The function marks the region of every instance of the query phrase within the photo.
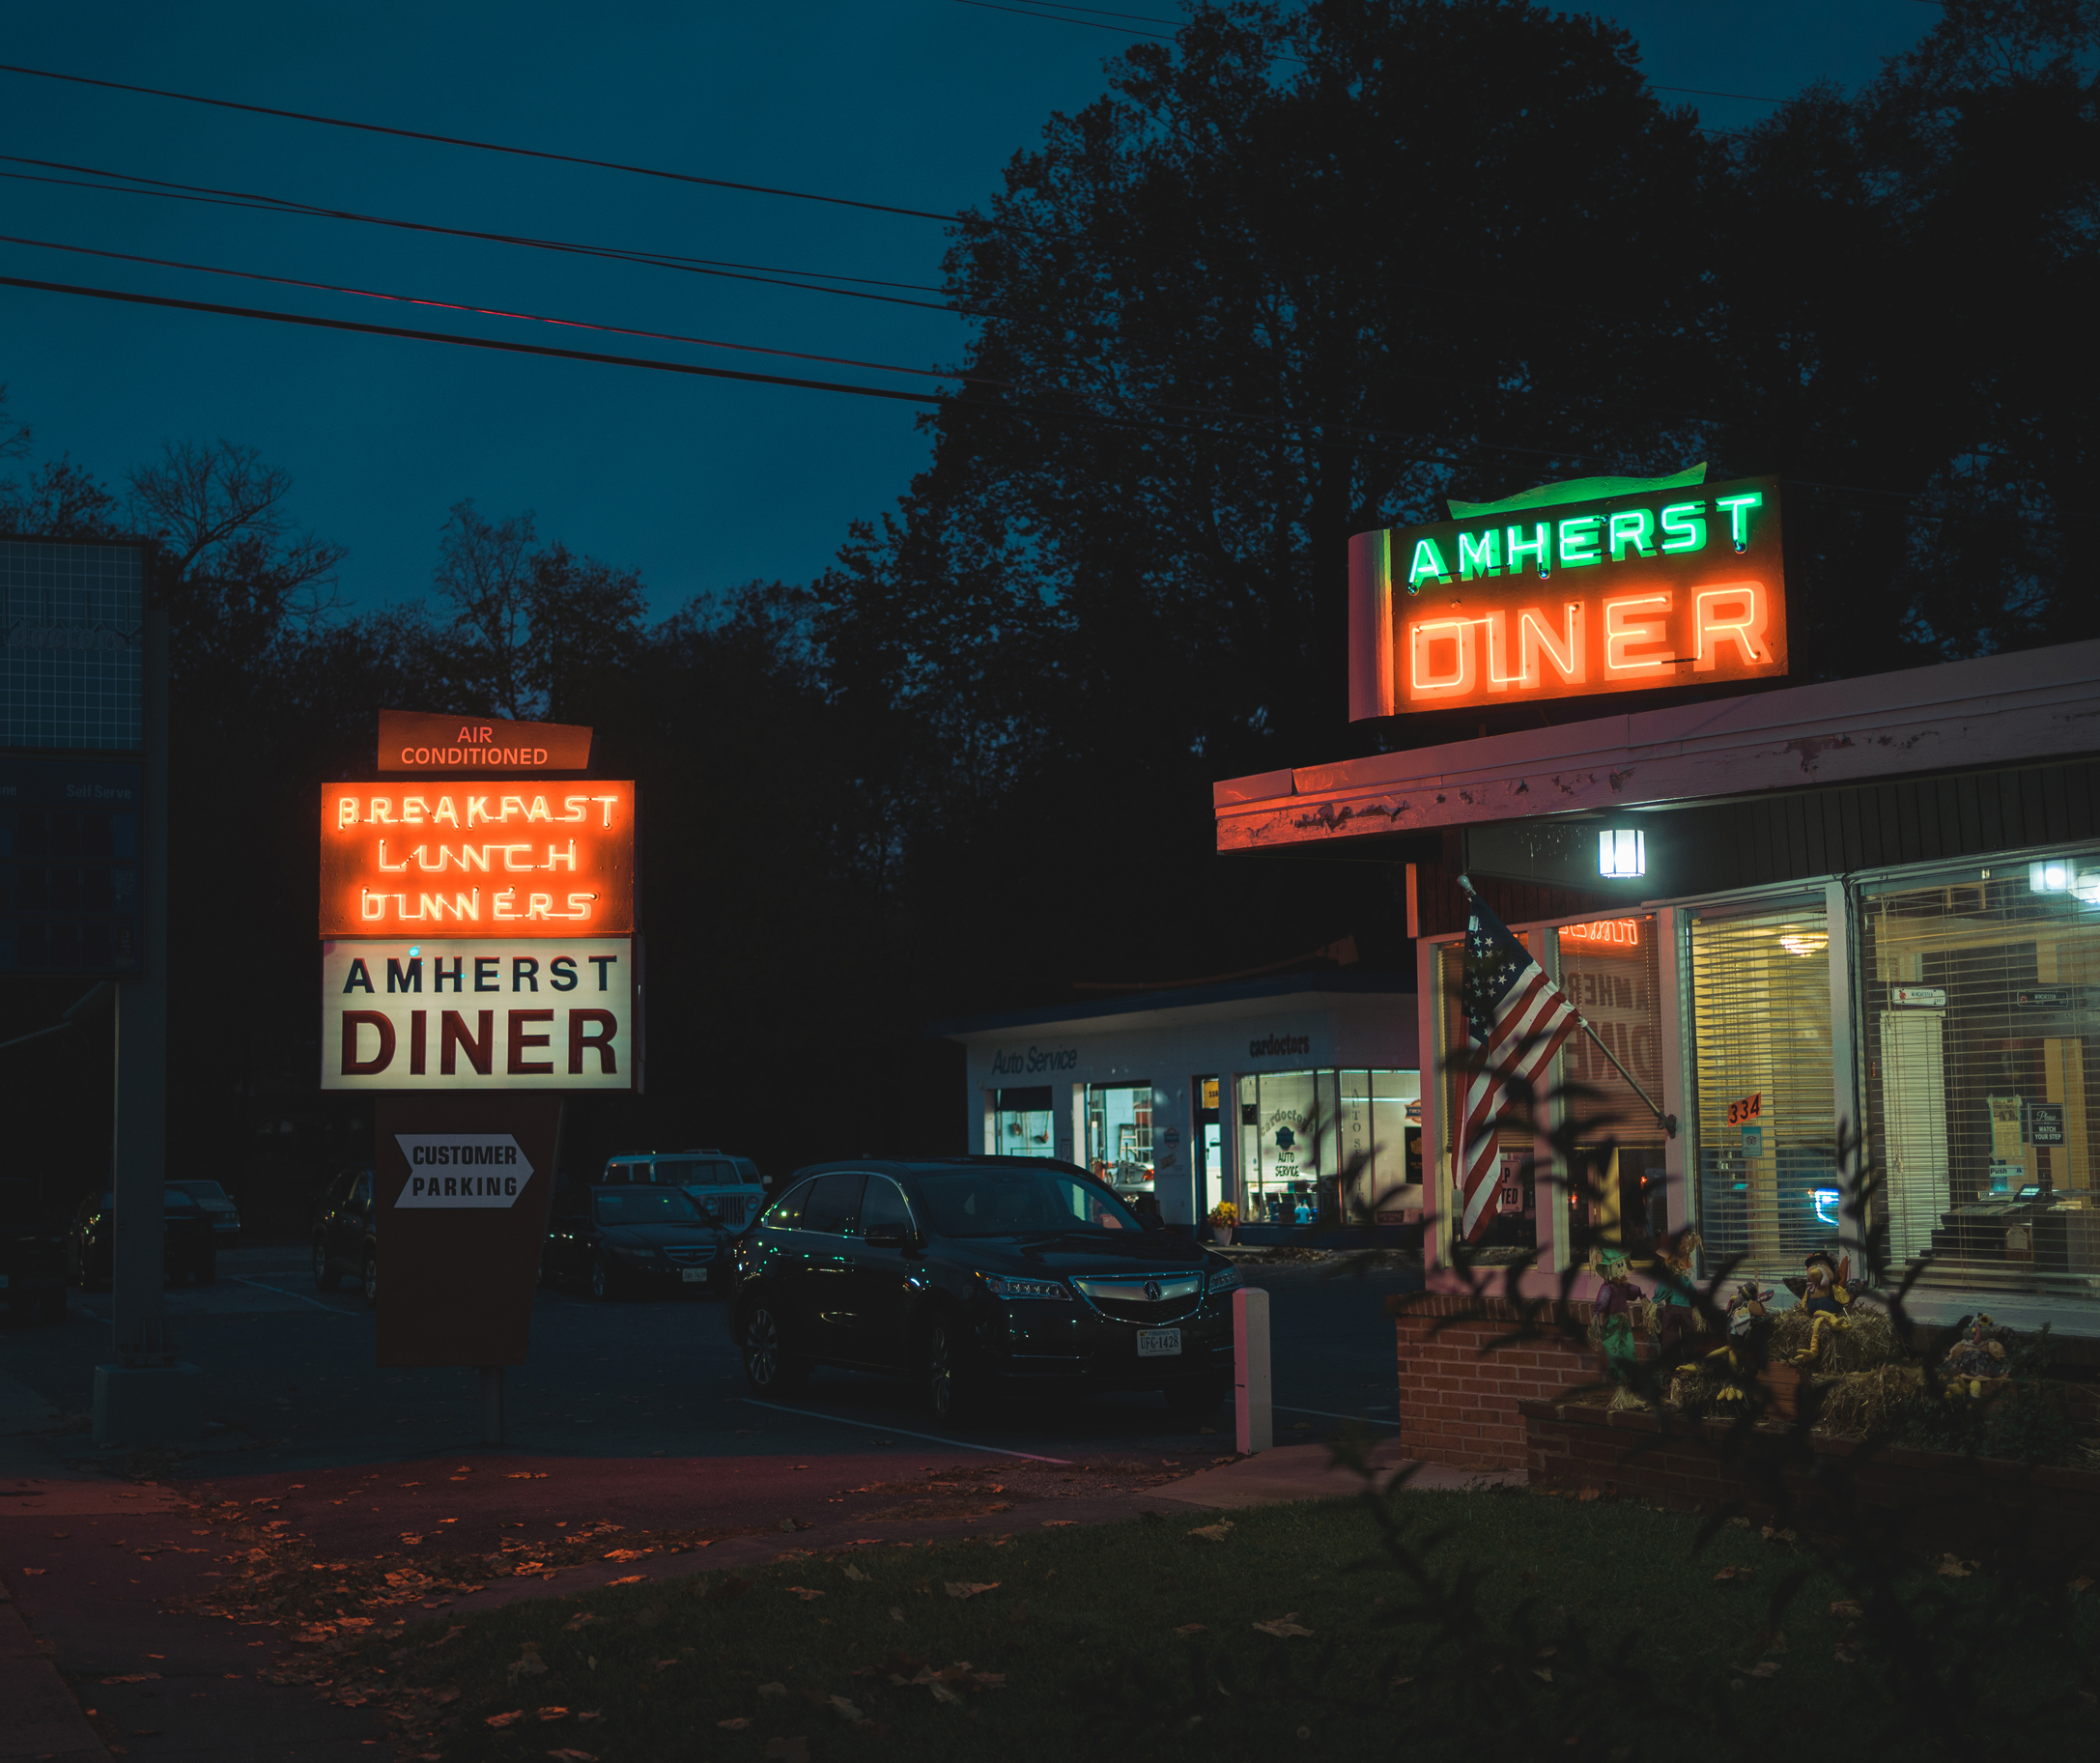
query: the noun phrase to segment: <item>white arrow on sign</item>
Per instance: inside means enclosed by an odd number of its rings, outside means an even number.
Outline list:
[[[529,1180],[534,1171],[512,1134],[395,1134],[411,1173],[396,1201],[397,1209],[509,1209]]]

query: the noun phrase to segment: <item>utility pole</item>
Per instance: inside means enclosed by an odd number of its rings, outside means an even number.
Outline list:
[[[164,1302],[164,1192],[166,1174],[168,777],[169,631],[164,610],[145,612],[142,692],[144,799],[141,819],[141,961],[136,975],[117,985],[113,1166],[114,1228],[111,1263],[114,1361],[96,1367],[93,1436],[99,1444],[137,1446],[187,1442],[201,1432],[201,1377],[194,1365],[177,1363]]]

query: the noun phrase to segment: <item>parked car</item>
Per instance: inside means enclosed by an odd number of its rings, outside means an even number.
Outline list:
[[[610,1158],[598,1180],[607,1184],[654,1184],[681,1187],[709,1214],[733,1229],[746,1225],[763,1205],[769,1184],[752,1159],[712,1150],[672,1152],[623,1153]]]
[[[163,1189],[164,1245],[163,1264],[166,1278],[177,1281],[191,1277],[199,1283],[213,1283],[216,1277],[216,1241],[209,1215],[191,1196],[172,1187]],[[114,1195],[105,1191],[82,1199],[66,1232],[65,1248],[67,1274],[71,1281],[84,1287],[110,1279],[114,1226]]]
[[[0,1292],[4,1292],[10,1309],[18,1316],[34,1308],[44,1321],[64,1320],[66,1304],[66,1231],[46,1215],[39,1182],[27,1177],[0,1178]]]
[[[1077,1166],[1045,1158],[977,1157],[859,1160],[805,1168],[735,1243],[729,1321],[753,1392],[771,1396],[794,1389],[818,1363],[915,1379],[937,1419],[993,1387],[1161,1391],[1177,1413],[1197,1419],[1214,1410],[1233,1384],[1234,1351],[1230,1293],[1240,1277],[1226,1259],[1139,1214]]]
[[[612,1298],[639,1289],[696,1288],[718,1294],[726,1288],[728,1234],[680,1187],[639,1183],[594,1184],[564,1187],[554,1197],[542,1266],[542,1279],[551,1285],[567,1280],[584,1284],[596,1298]]]
[[[312,1226],[312,1265],[315,1285],[322,1291],[338,1290],[346,1274],[359,1279],[367,1305],[377,1306],[378,1264],[375,1216],[372,1198],[373,1173],[369,1168],[351,1168],[340,1172],[329,1184]]]
[[[206,1180],[184,1180],[168,1182],[168,1187],[185,1192],[200,1205],[209,1216],[213,1229],[215,1239],[221,1248],[231,1246],[239,1239],[241,1220],[237,1206],[218,1181]]]

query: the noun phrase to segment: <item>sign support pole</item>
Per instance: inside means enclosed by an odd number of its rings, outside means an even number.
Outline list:
[[[505,1442],[504,1428],[505,1368],[500,1365],[486,1365],[479,1368],[482,1407],[482,1444],[500,1447]]]
[[[177,1364],[163,1308],[166,1155],[168,781],[168,620],[164,611],[145,613],[143,685],[142,947],[139,974],[117,985],[112,1277],[115,1363],[96,1367],[93,1434],[98,1444],[141,1445],[186,1442],[202,1430],[197,1367]]]

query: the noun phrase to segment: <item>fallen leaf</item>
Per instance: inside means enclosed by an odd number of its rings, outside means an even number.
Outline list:
[[[1853,1664],[1859,1663],[1861,1657],[1859,1649],[1854,1644],[1841,1640],[1835,1645],[1834,1654],[1836,1662],[1842,1664]]]
[[[1729,1582],[1746,1579],[1753,1577],[1754,1568],[1730,1566],[1718,1571],[1714,1577],[1716,1582]]]
[[[1777,1663],[1769,1660],[1765,1660],[1748,1668],[1746,1674],[1751,1677],[1762,1679],[1768,1679],[1777,1673],[1781,1668]]]
[[[823,1590],[797,1585],[790,1585],[785,1589],[807,1603],[826,1595]]]
[[[563,1632],[571,1633],[576,1632],[591,1623],[601,1620],[599,1616],[592,1612],[581,1612],[564,1625]],[[461,1632],[455,1629],[454,1633]]]
[[[468,1632],[464,1626],[453,1626],[438,1640],[429,1644],[434,1647],[443,1645]]]
[[[594,1722],[602,1720],[604,1715],[602,1710],[580,1712],[577,1717],[580,1722],[583,1723]]]
[[[1183,1635],[1190,1635],[1206,1632],[1206,1625],[1199,1623],[1192,1623],[1176,1628],[1175,1633]]]
[[[572,1747],[548,1750],[547,1754],[560,1763],[597,1763],[596,1755]]]
[[[1255,1630],[1280,1638],[1311,1636],[1314,1632],[1299,1625],[1295,1619],[1297,1612],[1291,1612],[1284,1617],[1265,1622],[1257,1622],[1251,1625]]]
[[[503,1729],[523,1718],[523,1709],[485,1718],[485,1723],[495,1729]]]
[[[905,1614],[902,1607],[891,1607],[890,1615],[893,1621],[901,1624],[905,1622]]]
[[[848,1697],[833,1694],[827,1698],[830,1706],[848,1721],[858,1721],[866,1718],[863,1713]]]
[[[32,1576],[43,1576],[47,1571],[46,1569],[26,1567],[18,1570],[25,1575]]]
[[[788,1692],[783,1683],[775,1682],[757,1686],[756,1693],[763,1699],[784,1699]]]
[[[851,1580],[863,1582],[870,1582],[872,1577],[868,1575],[854,1565],[849,1563],[842,1570],[845,1577]]]
[[[945,1582],[945,1590],[950,1597],[955,1599],[968,1599],[998,1588],[1002,1582]]]
[[[507,1667],[508,1680],[514,1685],[524,1676],[540,1675],[548,1672],[549,1667],[539,1655],[535,1643],[524,1642],[521,1657]]]
[[[645,1577],[640,1575],[633,1575],[611,1579],[607,1582],[609,1586],[614,1586],[638,1583],[641,1582]]]
[[[809,1753],[807,1737],[798,1735],[794,1737],[777,1737],[768,1741],[764,1754],[767,1759],[778,1759],[781,1763],[808,1763]]]
[[[1533,1674],[1543,1682],[1549,1683],[1553,1681],[1551,1667],[1533,1667]]]
[[[1830,1603],[1829,1612],[1832,1617],[1847,1618],[1859,1618],[1864,1613],[1861,1605],[1856,1600],[1840,1600]]]
[[[1593,1487],[1580,1489],[1575,1496],[1580,1501],[1593,1501],[1601,1497],[1602,1491]]]
[[[544,1479],[548,1478],[548,1472],[537,1472],[523,1471],[506,1473],[505,1479]]]
[[[778,1528],[784,1532],[799,1532],[812,1527],[809,1523],[791,1518],[784,1518],[779,1521]]]
[[[1222,1542],[1226,1540],[1234,1528],[1234,1522],[1230,1521],[1223,1521],[1216,1523],[1192,1529],[1188,1534],[1193,1537],[1201,1537],[1213,1542]]]
[[[2067,1582],[2067,1591],[2073,1597],[2079,1596],[2090,1588],[2094,1582],[2090,1577],[2082,1576]]]
[[[127,1674],[105,1677],[98,1681],[103,1685],[130,1684],[160,1680],[162,1674],[156,1672]]]
[[[628,1562],[643,1558],[650,1551],[625,1549],[606,1552],[602,1558],[620,1562]]]
[[[961,1698],[944,1683],[934,1680],[925,1685],[937,1701],[949,1704],[960,1704]]]
[[[717,1721],[717,1725],[722,1729],[735,1731],[747,1729],[752,1723],[751,1720],[745,1716]]]
[[[543,1722],[550,1722],[566,1719],[571,1711],[567,1707],[554,1705],[541,1707],[536,1711],[538,1719]]]
[[[1970,1577],[1975,1570],[1975,1563],[1963,1561],[1951,1553],[1944,1554],[1942,1561],[1935,1572],[1942,1577],[1959,1578]]]

